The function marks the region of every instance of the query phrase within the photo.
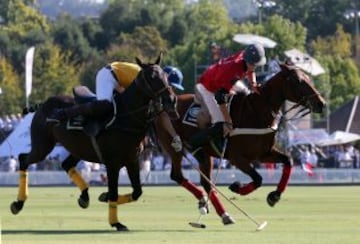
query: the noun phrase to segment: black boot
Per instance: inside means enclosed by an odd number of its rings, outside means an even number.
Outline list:
[[[214,149],[217,153],[222,151],[222,147],[224,139],[223,136],[223,123],[225,122],[217,122],[219,123],[215,123],[212,127],[205,129],[201,130],[195,134],[190,138],[188,143],[190,147],[190,152],[198,151],[197,150],[197,149],[206,145],[210,142],[210,145],[212,145]]]
[[[96,100],[96,101],[75,105],[71,107],[67,108],[65,108],[55,109],[53,113],[48,116],[47,121],[48,122],[57,122],[64,121],[73,117],[80,115],[91,117],[99,118],[107,116],[113,111],[113,108],[112,103],[106,100]]]

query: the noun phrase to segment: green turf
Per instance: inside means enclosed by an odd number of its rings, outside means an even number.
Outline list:
[[[131,232],[123,233],[118,233],[107,224],[107,204],[97,202],[97,195],[106,189],[102,187],[94,187],[90,189],[91,202],[88,210],[80,209],[77,204],[78,190],[74,187],[30,187],[30,195],[22,212],[15,216],[10,213],[9,208],[10,203],[16,198],[17,188],[0,188],[0,208],[2,235],[1,236],[2,244],[13,243],[80,243],[84,244],[95,243],[208,243],[267,244],[315,244],[332,243],[347,244],[360,243],[360,190],[359,186],[335,187],[304,187],[290,186],[282,197],[281,201],[273,208],[266,206],[266,194],[275,187],[263,187],[249,196],[243,197],[233,194],[223,186],[219,188],[238,205],[259,222],[268,221],[268,225],[262,232],[255,232],[256,226],[240,212],[227,202],[222,200],[228,211],[237,221],[235,225],[223,226],[220,219],[211,207],[210,214],[202,218],[201,222],[207,225],[207,229],[195,229],[187,224],[191,221],[196,221],[199,216],[195,199],[181,187],[154,187],[144,186],[144,193],[138,202],[119,206],[118,211],[119,220],[129,228]],[[128,187],[119,188],[123,194],[131,190]]]

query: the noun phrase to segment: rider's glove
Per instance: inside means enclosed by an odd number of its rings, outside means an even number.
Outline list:
[[[174,135],[172,142],[171,141],[171,146],[173,147],[176,152],[178,152],[182,151],[183,147],[182,142],[179,136],[177,134],[175,137]]]

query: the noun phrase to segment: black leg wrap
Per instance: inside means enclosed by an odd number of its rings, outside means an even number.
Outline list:
[[[223,138],[223,123],[225,122],[220,122],[216,123],[211,127],[207,129],[201,130],[194,135],[190,138],[189,143],[191,147],[191,151],[195,150],[199,147],[201,147],[207,144],[212,140],[218,142],[222,140]]]

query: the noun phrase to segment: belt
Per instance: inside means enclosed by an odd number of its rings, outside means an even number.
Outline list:
[[[119,81],[115,73],[112,69],[111,64],[110,66],[109,64],[104,67],[109,70],[110,70],[111,73],[114,79],[118,82],[119,82]]]

